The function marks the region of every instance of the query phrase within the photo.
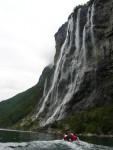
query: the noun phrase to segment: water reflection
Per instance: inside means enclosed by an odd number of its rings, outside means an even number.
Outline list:
[[[30,132],[26,132],[12,131],[0,130],[0,142],[5,142],[3,143],[8,142],[25,142],[34,141],[38,141],[47,140],[45,141],[50,140],[54,140],[61,139],[61,135],[55,134],[42,133]]]

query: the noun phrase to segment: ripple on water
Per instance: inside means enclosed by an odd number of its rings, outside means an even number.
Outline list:
[[[86,142],[80,141],[71,142],[67,142],[60,140],[56,140],[54,141],[39,141],[29,142],[25,143],[27,142],[19,143],[0,143],[0,150],[76,150],[74,149],[79,150],[113,150],[113,147],[102,146],[93,144],[90,144]]]

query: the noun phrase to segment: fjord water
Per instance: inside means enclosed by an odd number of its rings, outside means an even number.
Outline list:
[[[113,150],[113,139],[103,138],[90,138],[92,137],[86,138],[80,137],[80,139],[79,141],[71,142],[66,142],[62,140],[61,141],[62,137],[63,136],[50,134],[44,133],[36,133],[28,132],[10,131],[0,130],[0,150]],[[94,143],[96,144],[93,144],[86,142],[85,141],[88,141]],[[83,141],[81,139],[85,140]],[[105,146],[102,146],[103,145]]]

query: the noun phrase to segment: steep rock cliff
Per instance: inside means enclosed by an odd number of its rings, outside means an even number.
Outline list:
[[[112,17],[113,11],[113,0],[96,0],[92,3],[88,3],[87,5],[76,7],[72,13],[69,17],[67,22],[61,27],[55,35],[56,47],[56,53],[54,59],[54,65],[52,69],[52,73],[50,79],[46,78],[45,82],[44,93],[37,108],[37,113],[31,118],[34,120],[38,120],[41,126],[51,123],[56,120],[58,120],[77,113],[77,112],[81,112],[85,111],[90,108],[99,107],[113,102],[113,41],[113,15]]]

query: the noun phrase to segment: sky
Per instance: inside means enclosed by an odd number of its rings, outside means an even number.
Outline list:
[[[53,62],[55,51],[55,44],[54,35],[58,30],[61,25],[66,22],[68,17],[73,10],[75,6],[80,5],[78,4],[83,4],[89,0],[0,0],[0,101],[8,99],[19,93],[23,92],[36,84],[45,66],[49,65]]]

